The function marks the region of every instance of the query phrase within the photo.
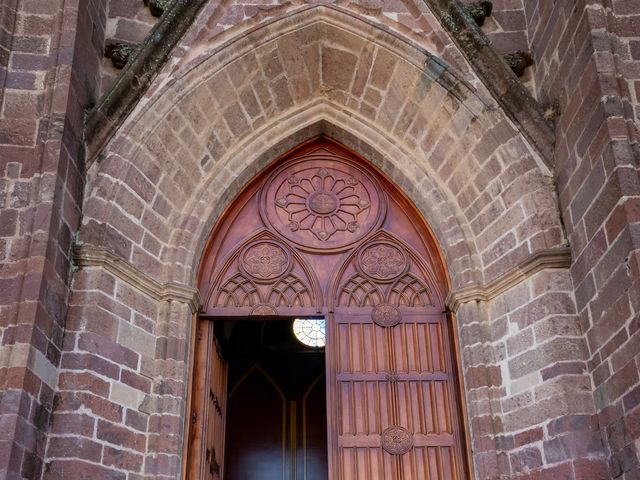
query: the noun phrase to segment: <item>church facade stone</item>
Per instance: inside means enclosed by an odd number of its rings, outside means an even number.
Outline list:
[[[371,162],[415,204],[437,240],[449,280],[447,306],[454,316],[473,477],[480,479],[632,479],[640,476],[640,328],[640,2],[633,0],[493,0],[480,27],[471,12],[479,6],[457,0],[211,0],[155,2],[152,10],[140,0],[5,0],[0,15],[0,479],[106,478],[111,479],[183,478],[190,384],[193,367],[194,323],[202,304],[196,276],[212,228],[251,179],[284,153],[322,134]],[[516,77],[502,56],[524,51],[531,60]],[[104,50],[123,43],[132,50],[115,65]]]

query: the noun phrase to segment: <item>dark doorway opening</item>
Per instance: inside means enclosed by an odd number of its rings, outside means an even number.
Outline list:
[[[228,386],[224,480],[327,480],[328,474],[326,387],[324,349],[306,346],[293,335],[293,320],[273,320],[255,321],[222,320],[215,322],[215,332],[224,357],[228,363]]]

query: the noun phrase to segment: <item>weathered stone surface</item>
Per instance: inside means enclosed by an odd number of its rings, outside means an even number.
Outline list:
[[[453,287],[499,285],[498,293],[457,305],[458,334],[477,478],[636,478],[640,394],[638,313],[640,309],[637,149],[640,47],[636,37],[640,9],[630,0],[583,6],[568,2],[496,0],[480,31],[463,19],[458,1],[403,2],[355,1],[333,7],[275,1],[206,2],[196,19],[197,2],[177,2],[193,16],[169,18],[146,41],[141,70],[126,69],[113,93],[112,110],[97,109],[92,121],[122,126],[110,143],[90,143],[90,170],[85,172],[83,114],[113,82],[116,73],[103,57],[105,38],[131,43],[141,41],[156,21],[140,1],[94,0],[83,2],[23,2],[5,7],[7,42],[0,42],[0,77],[5,79],[0,112],[0,354],[1,423],[7,440],[0,447],[0,476],[30,478],[127,478],[178,476],[188,353],[188,327],[195,302],[170,282],[192,285],[201,250],[213,223],[250,178],[281,153],[318,134],[327,134],[368,158],[405,192],[426,217],[441,245]],[[472,56],[479,49],[498,58],[514,49],[530,52],[536,64],[522,77],[533,96],[511,75],[499,75]],[[570,271],[560,266],[504,276],[534,254],[569,243],[574,255]],[[131,269],[108,269],[104,263],[73,271],[70,251],[76,242],[103,247]],[[464,25],[456,42],[446,31]],[[546,116],[532,98],[554,111]],[[555,118],[555,137],[546,121]],[[515,118],[510,106],[527,115]],[[545,167],[535,148],[548,159]]]

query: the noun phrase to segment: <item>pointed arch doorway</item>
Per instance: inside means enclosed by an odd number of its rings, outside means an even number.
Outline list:
[[[266,425],[253,422],[238,423],[234,395],[246,380],[251,378],[255,409],[263,408],[265,420],[285,441],[282,463],[282,471],[272,478],[287,480],[373,480],[377,479],[456,480],[470,478],[466,434],[456,362],[454,329],[443,305],[448,281],[434,238],[414,206],[397,188],[365,160],[330,139],[318,137],[285,154],[245,188],[213,229],[199,273],[199,285],[205,304],[196,326],[186,459],[186,477],[233,480],[230,457],[237,464],[242,444],[250,444]],[[234,328],[256,330],[255,325],[290,325],[294,318],[311,317],[325,320],[326,347],[315,351],[321,353],[326,411],[321,421],[326,425],[326,467],[320,476],[312,476],[306,468],[288,468],[296,454],[287,455],[293,418],[285,409],[280,421],[273,421],[275,408],[268,403],[283,392],[260,362],[245,361],[245,374],[233,373],[239,345],[230,341]],[[281,333],[284,350],[287,333]]]

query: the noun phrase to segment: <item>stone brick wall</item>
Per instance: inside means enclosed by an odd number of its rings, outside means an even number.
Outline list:
[[[171,303],[162,301],[140,282],[153,282],[141,275],[136,279],[122,280],[118,274],[81,257],[78,261],[85,266],[75,274],[70,302],[55,408],[47,451],[48,467],[43,479],[74,478],[81,473],[89,478],[176,478],[180,471],[180,456],[182,449],[188,354],[189,317],[191,312],[186,302]]]
[[[0,478],[38,478],[43,467],[47,431],[53,404],[64,331],[70,275],[70,249],[79,224],[84,180],[82,133],[83,108],[97,100],[96,71],[102,46],[101,27],[104,23],[104,3],[97,0],[89,2],[66,2],[14,1],[4,2],[0,11],[0,73],[2,104],[0,115],[0,407]],[[76,50],[77,42],[84,46]]]
[[[640,7],[637,3],[614,0],[583,5],[570,2],[525,2],[536,67],[536,75],[540,98],[548,102],[559,100],[560,116],[557,122],[556,173],[560,204],[574,256],[574,263],[571,269],[582,330],[586,335],[589,354],[588,366],[592,376],[600,425],[610,457],[612,478],[634,478],[640,472],[635,442],[640,436],[635,419],[640,413],[637,400],[638,378],[637,370],[638,338],[636,326],[639,314],[640,294],[638,251],[640,247],[638,206],[640,202],[637,99],[636,85],[640,66],[633,52],[634,38],[640,27]]]
[[[84,168],[82,115],[117,75],[103,55],[107,40],[139,42],[154,22],[141,1],[44,2],[27,0],[5,2],[0,11],[0,96],[0,431],[0,478],[175,478],[180,473],[192,315],[197,309],[195,274],[206,239],[217,218],[246,182],[281,153],[322,132],[374,162],[418,205],[440,242],[452,282],[450,304],[456,311],[477,478],[635,478],[640,471],[637,454],[640,379],[638,372],[640,298],[638,112],[640,53],[637,1],[615,0],[584,2],[498,0],[483,29],[498,52],[529,49],[535,62],[528,85],[556,121],[555,170],[550,170],[504,112],[423,0],[333,2],[271,1],[208,2],[142,100],[107,146],[89,153],[90,165]],[[568,242],[574,258],[570,271],[563,259]],[[71,277],[71,246],[76,243],[75,271]]]
[[[192,284],[201,249],[218,215],[241,188],[260,169],[283,152],[317,133],[327,134],[364,155],[381,168],[413,199],[431,224],[442,245],[454,287],[483,286],[516,269],[534,253],[565,244],[549,172],[503,114],[496,112],[492,99],[476,77],[466,84],[457,70],[448,70],[414,45],[402,43],[359,18],[361,11],[324,8],[281,10],[220,31],[218,38],[201,25],[221,25],[206,18],[218,11],[210,5],[197,22],[177,52],[183,53],[164,69],[140,107],[105,150],[102,162],[92,164],[80,239],[88,246],[104,246],[137,269],[161,280]],[[459,308],[465,379],[472,392],[469,403],[474,444],[481,454],[475,456],[478,479],[544,471],[548,475],[569,470],[572,476],[587,461],[595,472],[602,467],[601,444],[591,440],[598,427],[588,424],[583,435],[569,435],[559,418],[594,415],[593,395],[583,390],[590,378],[578,367],[585,362],[584,340],[575,333],[576,311],[565,270],[559,268],[523,284],[516,282],[494,299],[481,303],[481,317],[475,315],[469,301]],[[521,394],[551,404],[546,416],[535,415],[530,408],[516,409]],[[441,29],[420,41],[441,52],[454,50],[455,45],[441,41]],[[88,352],[86,344],[73,343],[62,357]],[[93,408],[94,416],[120,429],[124,420],[104,418]],[[105,389],[100,396],[112,404],[126,408]],[[511,423],[503,421],[502,404],[513,410]],[[93,438],[104,449],[117,447],[111,440]],[[531,357],[536,358],[537,371],[522,371]],[[567,441],[574,446],[570,458],[559,452]],[[549,326],[560,317],[566,328],[555,330]],[[514,438],[527,429],[543,434]],[[148,450],[138,473],[155,454]],[[178,384],[186,382],[186,370],[181,370]],[[420,12],[430,22],[436,22],[427,10]],[[66,463],[58,452],[51,462]],[[176,344],[184,351],[188,345],[184,340]],[[399,30],[395,16],[388,24]],[[243,28],[252,28],[251,35],[243,35]],[[229,45],[223,50],[215,49],[220,43]],[[180,321],[188,325],[188,312]],[[270,26],[260,30],[260,21]],[[559,300],[553,308],[544,305]]]

